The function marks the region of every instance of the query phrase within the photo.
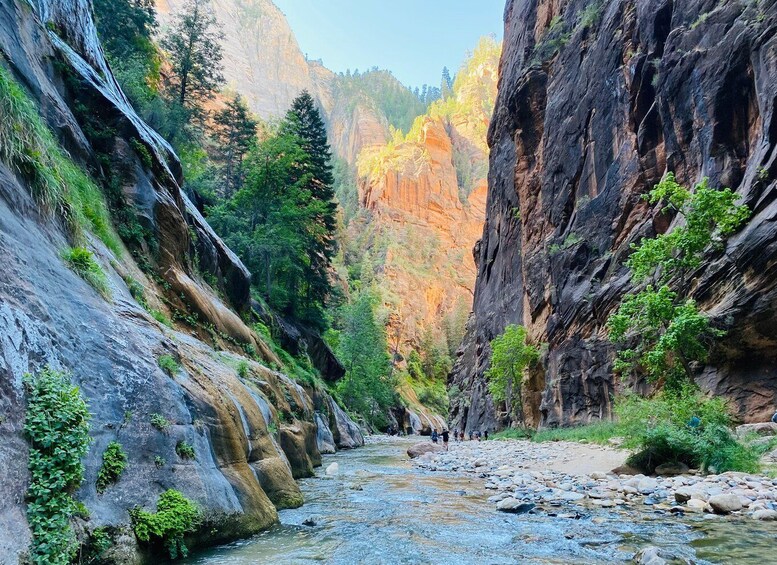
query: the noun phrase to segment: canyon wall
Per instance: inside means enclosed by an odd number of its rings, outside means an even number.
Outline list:
[[[135,114],[110,73],[97,40],[88,0],[0,1],[0,66],[24,91],[75,165],[90,170],[99,183],[111,178],[122,195],[123,211],[137,217],[145,236],[142,244],[109,248],[89,232],[78,244],[88,247],[108,280],[104,297],[68,267],[62,252],[76,243],[58,208],[48,210],[36,197],[35,168],[19,167],[13,155],[0,163],[0,331],[0,433],[0,555],[15,562],[26,550],[31,538],[25,517],[25,490],[28,484],[27,445],[23,433],[25,398],[22,376],[48,366],[69,372],[89,404],[93,442],[85,461],[85,479],[76,496],[89,510],[89,519],[76,519],[78,532],[87,533],[106,525],[115,543],[104,557],[121,562],[157,562],[134,542],[128,510],[136,506],[152,510],[160,493],[173,487],[198,503],[205,518],[200,529],[187,543],[198,546],[249,535],[277,522],[277,509],[303,503],[295,478],[310,475],[322,452],[363,443],[359,430],[323,390],[291,379],[267,339],[248,325],[259,319],[250,304],[248,270],[214,233],[181,190],[180,163],[170,147]],[[120,442],[128,455],[127,465],[118,482],[99,494],[94,486],[105,448],[111,440]],[[31,118],[3,114],[0,127],[26,132]],[[176,449],[181,441],[192,445],[196,458],[183,458]],[[159,415],[169,423],[163,430],[151,423]],[[160,366],[162,355],[176,361],[164,371]]]
[[[468,430],[505,427],[510,419],[489,397],[483,377],[490,354],[488,342],[511,323],[525,325],[534,343],[548,343],[542,369],[531,373],[524,388],[529,424],[551,426],[584,423],[612,416],[611,398],[618,385],[612,373],[613,348],[606,338],[605,322],[631,284],[623,264],[633,243],[671,228],[673,221],[641,198],[669,171],[675,172],[680,183],[692,185],[707,176],[713,186],[730,186],[753,211],[750,221],[697,271],[691,294],[726,333],[707,365],[698,369],[698,381],[706,391],[728,398],[741,421],[761,421],[774,413],[777,379],[775,372],[777,273],[775,268],[777,195],[777,93],[777,10],[774,2],[644,1],[511,0],[505,9],[505,37],[498,97],[488,139],[491,150],[486,225],[476,251],[478,270],[473,314],[450,383],[467,393],[451,408],[454,421]]]

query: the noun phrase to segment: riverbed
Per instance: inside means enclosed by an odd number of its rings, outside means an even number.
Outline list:
[[[300,481],[306,504],[298,509],[280,511],[280,525],[256,536],[195,555],[187,563],[206,565],[280,564],[438,564],[462,565],[603,563],[632,562],[635,553],[648,546],[657,546],[676,558],[677,562],[757,564],[773,561],[776,526],[714,519],[681,520],[660,512],[636,511],[625,517],[623,511],[578,507],[548,507],[534,513],[516,515],[499,512],[487,500],[494,492],[484,489],[484,481],[476,476],[433,472],[414,466],[404,452],[416,440],[394,439],[372,441],[362,448],[326,456],[315,477]],[[336,461],[340,471],[334,476],[327,476],[326,468]]]

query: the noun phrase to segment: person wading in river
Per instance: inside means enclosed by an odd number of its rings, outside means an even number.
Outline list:
[[[432,432],[431,437],[432,442],[436,444],[438,440],[438,433],[436,429],[435,428]]]
[[[442,433],[442,437],[444,449],[447,451],[449,446],[449,431],[445,428]]]

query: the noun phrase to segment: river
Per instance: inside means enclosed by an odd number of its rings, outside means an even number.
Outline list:
[[[363,448],[325,456],[323,466],[317,470],[317,476],[300,482],[306,503],[302,508],[281,511],[279,525],[254,537],[199,553],[186,562],[191,565],[301,564],[432,564],[461,565],[605,563],[631,562],[636,550],[651,545],[666,549],[681,562],[759,564],[773,561],[776,527],[743,518],[739,521],[702,517],[679,520],[660,513],[637,511],[627,513],[602,509],[547,508],[542,512],[519,515],[499,513],[487,499],[491,494],[476,477],[446,475],[416,468],[405,455],[410,440],[387,440],[368,444]],[[336,461],[340,470],[336,477],[326,477],[325,468]],[[302,525],[312,519],[315,525]]]

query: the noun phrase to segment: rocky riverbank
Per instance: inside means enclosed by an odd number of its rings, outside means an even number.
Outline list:
[[[433,471],[474,474],[485,481],[485,488],[496,491],[489,499],[498,509],[507,512],[546,512],[550,515],[575,517],[591,508],[609,508],[631,513],[635,511],[658,512],[682,516],[686,514],[701,514],[712,519],[726,515],[768,521],[777,520],[777,480],[767,476],[732,472],[715,475],[702,475],[693,470],[678,475],[650,477],[640,474],[627,474],[618,470],[628,455],[625,451],[607,447],[567,442],[559,442],[538,444],[527,441],[497,441],[452,443],[448,451],[426,453],[415,459],[417,466]],[[667,475],[677,470],[667,469]]]

